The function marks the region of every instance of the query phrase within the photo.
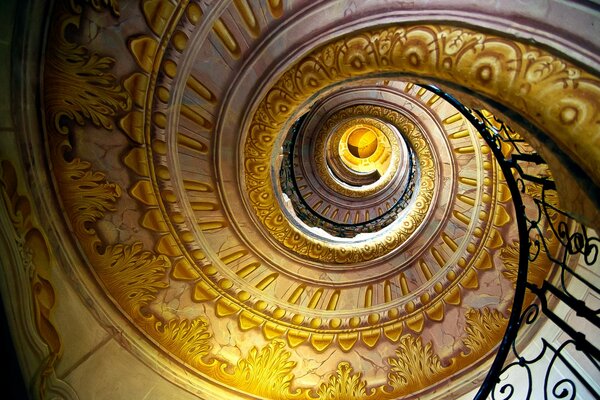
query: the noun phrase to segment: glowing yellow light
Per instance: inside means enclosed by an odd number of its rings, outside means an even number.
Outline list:
[[[347,145],[351,154],[358,158],[364,159],[369,157],[374,154],[378,146],[378,139],[377,134],[370,129],[361,127],[355,130],[348,136]]]
[[[379,175],[383,176],[389,165],[391,157],[391,147],[388,139],[382,131],[373,125],[361,123],[352,126],[346,129],[341,137],[338,145],[339,151],[339,155],[343,163],[354,172],[363,173],[369,173],[373,171],[378,171]]]

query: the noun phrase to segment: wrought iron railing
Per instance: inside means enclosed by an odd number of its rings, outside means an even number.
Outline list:
[[[491,149],[506,179],[515,205],[519,235],[519,259],[513,305],[506,332],[490,369],[474,399],[600,399],[600,291],[598,287],[600,258],[599,253],[600,242],[596,233],[582,225],[559,207],[555,183],[542,157],[517,133],[504,123],[485,111],[468,108],[452,96],[434,86],[428,85],[424,87],[451,103],[475,127]],[[528,271],[536,268],[546,268],[544,279],[533,282]]]

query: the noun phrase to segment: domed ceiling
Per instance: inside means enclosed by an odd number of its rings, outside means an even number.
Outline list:
[[[366,6],[360,17],[347,18],[337,3],[234,0],[230,2],[108,1],[57,2],[48,17],[49,33],[40,68],[43,134],[31,142],[44,142],[43,158],[57,213],[52,225],[64,227],[64,246],[76,261],[68,268],[80,287],[108,300],[114,324],[132,328],[131,347],[155,349],[135,355],[191,392],[209,398],[334,399],[433,397],[443,393],[454,399],[478,386],[484,377],[510,316],[518,259],[518,235],[513,202],[503,174],[484,140],[456,108],[421,84],[434,83],[450,90],[460,86],[480,92],[494,103],[509,104],[551,135],[566,126],[596,123],[584,111],[589,105],[589,93],[599,94],[595,78],[544,49],[493,33],[445,23],[412,23],[388,16],[383,5]],[[573,90],[570,104],[545,106],[559,82],[577,71],[583,90]],[[530,269],[530,279],[543,280],[543,264]],[[526,173],[551,173],[532,163]],[[490,111],[483,112],[492,124],[501,127]],[[586,165],[595,169],[600,158],[589,158]],[[525,199],[539,188],[523,187]],[[463,93],[465,101],[484,104]]]

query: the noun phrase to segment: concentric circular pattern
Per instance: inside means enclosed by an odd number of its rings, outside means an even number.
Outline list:
[[[324,398],[336,376],[351,376],[360,383],[356,398],[367,397],[366,387],[375,396],[388,399],[432,390],[483,362],[502,336],[512,298],[517,230],[509,191],[488,149],[471,125],[450,105],[421,87],[379,73],[409,71],[414,60],[424,72],[426,49],[452,34],[453,27],[375,28],[355,34],[332,31],[314,40],[312,49],[287,56],[268,46],[286,41],[306,21],[282,18],[281,2],[270,2],[257,28],[279,26],[264,46],[235,1],[227,8],[203,10],[205,3],[144,2],[142,7],[149,29],[126,42],[133,62],[118,71],[136,71],[121,78],[133,105],[102,126],[121,128],[108,135],[94,135],[61,125],[71,115],[60,110],[47,113],[48,156],[69,224],[103,290],[148,340],[171,358],[186,365],[186,377],[193,371],[200,387],[231,387],[233,392],[268,398]],[[112,36],[100,36],[92,43],[100,49],[112,47]],[[449,69],[460,51],[443,56]],[[73,17],[58,11],[57,22]],[[51,109],[54,91],[44,95]],[[302,213],[316,216],[312,227]],[[61,68],[48,68],[46,74],[60,74]],[[65,23],[55,29],[65,39]],[[223,65],[223,75],[215,73],[215,64]],[[341,229],[318,229],[327,224]],[[47,65],[62,65],[52,58]]]
[[[362,106],[352,106],[340,110],[327,117],[324,123],[311,123],[305,119],[318,114],[314,112],[303,118],[303,126],[323,126],[316,134],[301,128],[294,132],[287,158],[283,162],[282,169],[288,169],[280,177],[282,189],[291,201],[296,216],[310,227],[317,227],[331,235],[342,238],[352,238],[357,235],[377,232],[396,221],[398,216],[412,201],[419,172],[412,148],[408,146],[404,137],[389,118],[378,119],[361,115],[367,110]],[[366,138],[370,147],[368,155],[362,158],[350,154],[349,144],[351,137],[358,143]],[[373,106],[372,110],[377,109],[399,118],[399,114],[391,110]],[[415,129],[413,122],[404,127],[411,135]]]
[[[248,200],[258,214],[260,222],[271,237],[282,244],[286,249],[302,257],[328,263],[353,263],[369,261],[395,250],[415,232],[426,216],[433,199],[436,175],[433,155],[427,139],[415,126],[397,112],[378,106],[362,105],[340,111],[327,120],[324,130],[318,135],[314,145],[298,142],[301,149],[315,149],[294,160],[294,164],[306,164],[306,160],[315,164],[294,176],[307,184],[298,187],[299,196],[305,201],[316,192],[317,203],[313,203],[312,210],[325,204],[323,210],[335,216],[330,220],[335,223],[363,223],[371,221],[371,217],[380,215],[396,206],[406,191],[400,190],[408,171],[407,164],[418,172],[419,189],[411,199],[412,207],[404,217],[383,234],[369,237],[367,243],[359,241],[334,241],[322,237],[292,223],[289,214],[285,216],[273,176],[265,176],[265,180],[256,180],[258,171],[267,171],[269,160],[274,156],[267,152],[258,159],[252,155],[260,154],[251,140],[246,144],[244,165],[248,166],[245,177],[250,196]],[[399,137],[390,134],[392,144],[390,173],[365,188],[355,189],[336,181],[327,165],[327,153],[335,153],[330,156],[337,158],[336,149],[343,133],[353,122],[344,125],[343,121],[356,113],[374,116],[369,123],[376,124],[381,131],[388,130],[384,122],[376,122],[377,117],[396,127],[406,125],[404,134],[417,155],[418,167],[406,162],[410,157],[404,157],[404,168],[400,168]],[[357,198],[362,196],[360,203],[338,202],[328,209],[332,187],[347,197]],[[329,142],[336,144],[328,146],[327,134],[340,122],[342,126]],[[369,195],[382,194],[383,205],[376,203],[369,204]],[[271,150],[276,149],[267,144],[277,142],[275,138],[262,137]],[[317,175],[322,184],[318,186],[310,184],[316,181],[309,177]],[[388,192],[384,190],[394,178],[398,178]],[[405,173],[398,175],[399,170]],[[258,162],[265,163],[261,167]]]
[[[363,201],[373,198],[376,194],[380,194],[393,182],[402,181],[408,172],[407,158],[409,159],[407,147],[405,140],[391,121],[371,118],[359,117],[361,111],[365,111],[363,106],[355,106],[343,110],[335,114],[326,120],[323,128],[319,131],[314,139],[310,134],[307,139],[311,139],[315,142],[309,145],[311,150],[309,154],[303,153],[302,157],[310,156],[307,163],[304,158],[299,158],[296,162],[305,167],[304,172],[309,168],[314,169],[324,187],[341,195],[348,198],[359,198]],[[372,159],[359,160],[354,157],[347,161],[349,150],[345,153],[340,152],[340,147],[344,148],[348,138],[343,136],[357,124],[371,126],[381,132],[383,137],[378,140],[382,142],[381,153],[375,154]],[[377,172],[377,178],[370,184],[363,185],[355,184],[349,185],[343,178],[344,174],[343,170],[346,166],[347,175],[352,174],[352,168],[348,164],[358,169],[361,163],[367,170],[362,172]],[[400,159],[404,155],[404,162],[400,165]]]

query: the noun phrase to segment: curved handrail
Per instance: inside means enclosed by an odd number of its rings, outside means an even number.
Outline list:
[[[591,280],[578,273],[570,264],[570,256],[579,256],[579,262],[590,268],[598,268],[600,241],[597,236],[583,225],[571,223],[577,220],[547,200],[548,192],[557,190],[554,181],[547,176],[535,176],[528,173],[521,164],[545,164],[543,158],[534,151],[524,151],[530,148],[520,136],[496,117],[486,117],[482,111],[469,109],[451,95],[432,85],[420,85],[452,104],[474,127],[490,148],[503,173],[514,203],[519,237],[519,260],[513,305],[505,333],[489,372],[475,396],[476,400],[487,399],[490,395],[495,400],[497,393],[505,399],[512,398],[518,389],[510,382],[497,387],[501,377],[513,368],[525,368],[528,387],[519,389],[526,392],[524,398],[541,398],[534,391],[534,379],[531,366],[543,360],[547,365],[543,381],[543,398],[575,398],[578,387],[571,378],[563,378],[550,387],[550,376],[556,364],[561,363],[569,373],[593,398],[600,399],[600,387],[587,380],[580,364],[575,366],[561,353],[571,345],[582,354],[581,358],[600,373],[600,347],[570,323],[553,311],[549,304],[549,297],[562,303],[574,311],[576,316],[597,329],[595,338],[600,338],[600,310],[596,310],[569,290],[567,281],[573,279],[598,296],[600,290]],[[571,338],[556,346],[542,337],[542,349],[536,356],[528,359],[521,354],[515,345],[521,326],[533,324],[541,314]],[[540,285],[528,281],[528,267],[542,255],[548,257],[552,269],[558,270],[560,281],[559,286],[545,279]],[[522,195],[526,190],[526,181],[541,187],[540,198],[533,198],[538,218],[528,216]],[[557,255],[552,254],[547,243],[553,239],[545,237],[550,234],[562,247],[562,251]],[[526,290],[535,295],[537,300],[522,311]],[[512,147],[511,154],[505,155],[502,145],[509,143]],[[512,351],[515,360],[505,365],[508,355]]]

